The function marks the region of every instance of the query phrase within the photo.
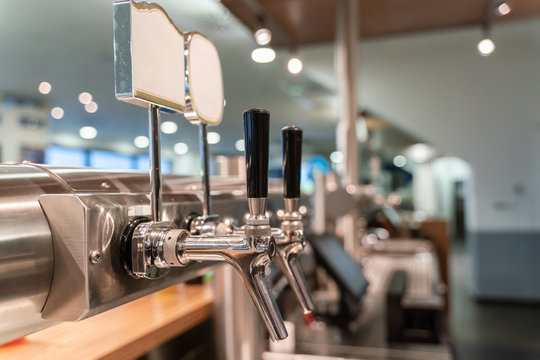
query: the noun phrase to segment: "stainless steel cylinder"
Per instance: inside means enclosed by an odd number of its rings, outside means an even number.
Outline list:
[[[85,286],[85,281],[76,281],[73,287],[66,287],[66,294],[73,298],[76,294],[79,298],[92,297],[91,304],[83,309],[76,309],[82,316],[87,317],[175,283],[187,280],[203,267],[195,266],[188,271],[178,271],[173,275],[149,284],[138,282],[130,277],[119,265],[112,264],[114,259],[120,259],[118,241],[108,248],[110,238],[118,239],[130,218],[150,214],[148,194],[150,188],[147,174],[108,172],[90,169],[76,169],[47,167],[31,164],[11,165],[0,165],[0,344],[50,326],[56,322],[54,316],[45,316],[44,309],[64,306],[57,301],[67,297],[59,294],[51,300],[55,281],[64,275],[80,271],[90,284],[98,279],[104,287]],[[57,216],[66,212],[61,203],[52,206],[49,200],[49,213],[45,211],[42,201],[46,197],[66,197],[77,198],[78,194],[95,199],[98,213],[104,216],[94,218],[88,226],[95,230],[90,235],[98,238],[102,255],[106,255],[98,265],[91,263],[80,254],[88,239],[80,237],[74,248],[79,251],[75,257],[80,263],[67,271],[57,271],[57,264],[73,259],[69,256],[62,259],[56,254],[67,251],[62,242],[56,243],[52,225],[53,221],[47,214]],[[196,196],[185,193],[182,188],[193,186],[189,179],[173,178],[180,183],[173,188],[166,186],[168,202],[164,212],[165,217],[172,220],[181,219],[200,206]],[[118,215],[114,216],[107,206],[118,211]],[[115,205],[111,202],[116,197],[120,202]],[[81,292],[76,293],[74,287],[81,288]],[[81,215],[78,222],[85,223]],[[70,230],[76,230],[72,222]],[[64,222],[71,222],[66,218]]]
[[[208,270],[208,266],[197,262],[188,267],[174,269],[165,277],[151,281],[135,279],[122,267],[121,237],[132,219],[151,216],[149,193],[151,188],[147,174],[81,169],[46,167],[32,164],[0,165],[0,344],[50,326],[56,322],[45,318],[66,321],[74,321],[88,317],[176,283],[188,280]],[[201,202],[197,194],[200,189],[200,178],[189,178],[178,176],[165,176],[163,187],[163,219],[180,224],[188,215],[201,212]],[[248,210],[244,192],[236,193],[242,182],[237,179],[214,179],[213,187],[222,191],[212,197],[216,213],[241,219]],[[243,305],[242,317],[249,318],[259,329],[260,325],[254,305]],[[90,256],[96,251],[101,254],[101,261],[93,262]],[[247,292],[242,285],[236,292],[249,299]],[[235,274],[234,281],[241,285],[241,279]],[[254,338],[256,333],[250,329],[249,334]],[[252,303],[247,299],[243,304]]]
[[[51,325],[51,321],[41,319],[41,311],[47,298],[53,275],[53,246],[51,234],[47,220],[38,200],[42,193],[58,193],[67,190],[61,184],[39,169],[29,165],[0,165],[0,172],[0,344],[10,338],[15,338]]]

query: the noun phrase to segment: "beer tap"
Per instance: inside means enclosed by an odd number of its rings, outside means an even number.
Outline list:
[[[283,340],[287,335],[283,321],[265,277],[265,266],[272,260],[276,247],[269,227],[257,213],[242,233],[228,233],[216,216],[211,216],[211,202],[208,172],[208,149],[206,137],[207,125],[217,125],[222,121],[224,100],[222,74],[218,51],[208,38],[197,32],[184,34],[176,27],[162,8],[157,5],[130,1],[115,1],[114,9],[115,59],[115,93],[118,99],[149,108],[150,130],[150,201],[152,218],[140,217],[132,218],[122,235],[121,241],[122,261],[129,274],[136,278],[157,279],[166,276],[171,268],[188,266],[193,262],[227,262],[237,270],[262,317],[273,340]],[[174,221],[164,221],[162,209],[162,186],[160,148],[160,110],[184,114],[186,118],[200,127],[204,195],[202,199],[203,213],[199,220],[198,232],[178,228]],[[259,126],[259,119],[246,121],[256,138],[266,138],[266,149],[258,149],[252,165],[259,168],[268,168],[268,113],[266,113],[266,126]],[[267,183],[267,173],[254,174],[263,177],[250,180],[257,183]],[[257,152],[265,152],[266,156],[261,157]]]
[[[274,236],[277,244],[276,257],[278,263],[282,271],[286,277],[298,300],[302,307],[306,321],[310,322],[314,320],[312,313],[315,307],[311,294],[297,259],[305,244],[305,239],[303,233],[303,225],[302,216],[299,211],[300,189],[301,152],[302,144],[302,130],[294,126],[290,126],[282,129],[283,167],[283,181],[285,210],[281,225],[281,229],[274,230]]]
[[[309,322],[313,321],[313,313],[315,306],[301,268],[297,260],[298,256],[305,246],[305,239],[303,235],[303,224],[302,217],[298,210],[300,194],[300,178],[302,135],[302,130],[294,125],[282,129],[283,155],[284,195],[286,209],[280,229],[271,229],[271,233],[277,243],[276,260],[294,292],[303,310],[305,319]],[[253,226],[264,226],[266,230],[269,223],[266,217],[267,177],[262,175],[268,173],[268,168],[255,167],[252,163],[261,164],[267,164],[267,161],[259,158],[255,163],[252,157],[256,154],[267,157],[267,146],[262,138],[257,138],[250,131],[246,118],[251,119],[266,116],[265,110],[253,109],[244,114],[246,153],[246,165],[248,184],[248,200],[250,208],[250,213],[244,227],[237,229],[229,224],[221,223],[214,225],[215,229],[225,229],[230,233],[241,233]],[[192,231],[199,231],[208,227],[208,222],[203,222],[200,216],[192,224]]]
[[[281,316],[265,277],[265,267],[272,259],[276,250],[275,240],[272,236],[268,218],[265,216],[268,175],[268,153],[269,115],[267,111],[255,109],[244,112],[244,124],[246,136],[246,157],[250,216],[243,232],[218,235],[219,231],[210,231],[197,235],[185,229],[178,229],[174,223],[154,221],[143,222],[136,226],[131,235],[131,272],[134,276],[142,278],[154,278],[160,276],[170,268],[188,266],[192,261],[205,262],[225,262],[233,266],[238,272],[267,327],[272,340],[277,341],[287,337],[287,332]]]

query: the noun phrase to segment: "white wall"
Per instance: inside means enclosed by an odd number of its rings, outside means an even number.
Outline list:
[[[434,216],[438,215],[438,199],[435,186],[435,175],[432,170],[432,166],[430,162],[426,163],[418,164],[413,167],[413,185],[414,209],[423,213],[428,216]]]
[[[540,249],[539,235],[540,221],[540,20],[495,24],[493,37],[497,47],[495,53],[486,58],[479,56],[475,47],[481,35],[480,29],[470,29],[368,42],[362,48],[361,96],[364,105],[401,127],[420,136],[440,150],[461,157],[470,164],[472,177],[471,188],[473,196],[467,198],[467,225],[471,235],[468,240],[471,262],[471,294],[481,298],[535,301],[540,299],[540,288],[532,274],[539,274],[540,266],[535,257]]]
[[[399,127],[418,136],[442,151],[462,158],[470,164],[474,178],[475,208],[468,221],[472,230],[485,231],[493,230],[524,231],[540,230],[539,212],[540,192],[536,190],[540,180],[540,165],[537,159],[540,154],[540,80],[540,19],[516,22],[496,23],[492,32],[497,50],[489,57],[481,57],[475,48],[482,35],[479,27],[363,41],[359,53],[359,104]],[[332,66],[332,46],[305,47],[301,53],[305,58],[305,74],[330,89],[335,88],[335,78]],[[522,195],[516,195],[513,189],[517,186],[525,190]]]
[[[455,157],[442,157],[434,160],[431,165],[435,184],[435,191],[437,199],[437,215],[447,218],[454,224],[455,196],[455,182],[459,181],[463,181],[465,185],[466,207],[469,203],[473,194],[468,192],[468,186],[472,180],[470,167],[466,162],[459,158]]]
[[[540,160],[540,19],[516,23],[496,24],[493,37],[498,48],[492,56],[483,59],[476,51],[476,43],[480,37],[480,29],[472,29],[366,42],[362,46],[361,98],[364,105],[403,128],[426,139],[438,148],[461,157],[471,164],[475,180],[476,210],[469,223],[475,231],[496,230],[527,231],[540,229],[540,190]]]

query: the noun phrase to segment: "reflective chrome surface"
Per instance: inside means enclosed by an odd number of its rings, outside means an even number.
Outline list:
[[[315,309],[315,305],[308,286],[299,263],[298,258],[305,245],[305,241],[302,230],[297,230],[286,235],[281,234],[275,236],[277,244],[276,255],[276,260],[280,268],[287,279],[303,310],[305,315],[312,313]]]
[[[49,221],[54,244],[54,275],[49,297],[43,310],[42,317],[65,321],[75,321],[109,309],[141,296],[197,275],[203,265],[199,264],[189,269],[173,269],[167,277],[152,282],[142,279],[134,279],[124,268],[124,258],[122,248],[122,236],[131,219],[151,216],[148,194],[122,194],[70,194],[42,195],[39,200]],[[166,220],[179,223],[187,214],[200,208],[200,204],[195,196],[186,194],[167,194],[164,198],[163,215]],[[94,264],[88,259],[93,250],[101,253],[101,262]]]
[[[251,217],[255,218],[258,217],[265,217],[265,215],[267,207],[267,198],[248,198],[248,203]]]
[[[153,221],[161,221],[162,191],[161,157],[160,132],[160,110],[158,106],[153,105],[149,105],[149,135],[150,143],[149,150],[150,164],[151,208]]]
[[[203,216],[207,216],[212,214],[211,203],[210,189],[209,168],[209,153],[207,137],[207,124],[203,123],[199,123],[199,147],[201,163],[202,182],[203,190]]]
[[[177,257],[181,263],[185,259],[192,261],[223,261],[232,265],[238,272],[241,278],[266,325],[272,340],[277,341],[287,337],[287,332],[265,276],[265,268],[275,254],[275,240],[270,236],[256,236],[252,237],[233,235],[226,236],[187,236],[179,243]],[[188,234],[185,230],[183,234]]]
[[[209,264],[194,263],[187,268],[172,269],[166,277],[153,281],[132,278],[124,268],[121,247],[121,236],[132,219],[151,216],[148,175],[132,173],[48,167],[26,164],[22,165],[0,165],[0,185],[3,190],[0,196],[0,315],[0,344],[54,324],[52,320],[71,321],[91,316],[171,285],[200,275]],[[186,191],[201,180],[176,176],[165,177],[163,203],[163,220],[179,224],[191,213],[200,212],[201,204],[195,191]],[[239,217],[246,211],[245,201],[225,192],[215,195],[214,200],[219,210],[229,209],[228,214]]]
[[[261,354],[267,347],[266,331],[251,298],[247,292],[243,283],[232,266],[224,265],[217,268],[215,273],[214,290],[214,301],[216,325],[215,331],[216,349],[216,357],[220,360],[251,360],[260,359]]]
[[[248,198],[249,211],[249,215],[246,220],[246,224],[244,228],[244,231],[247,237],[256,236],[271,236],[271,230],[269,218],[266,216],[267,198]]]
[[[274,229],[274,235],[277,243],[276,260],[294,292],[305,314],[311,314],[315,309],[315,305],[303,274],[303,272],[297,259],[305,245],[305,239],[303,235],[303,220],[301,215],[298,210],[299,208],[299,198],[285,198],[285,206],[286,210],[281,225],[281,229]]]
[[[285,208],[285,213],[289,215],[287,216],[290,217],[296,213],[299,214],[298,212],[300,199],[298,198],[284,198]],[[299,219],[301,222],[301,217]]]
[[[171,224],[163,223],[146,222],[138,225],[133,234],[133,239],[136,257],[132,259],[133,265],[142,264],[140,269],[133,267],[133,273],[138,276],[152,278],[148,274],[159,269],[166,269],[174,267],[183,267],[193,262],[225,262],[233,266],[239,274],[266,325],[272,340],[277,341],[288,337],[282,318],[265,277],[265,268],[274,255],[276,246],[273,237],[269,235],[255,235],[249,236],[242,233],[227,235],[204,234],[199,236],[191,234],[188,230],[171,228]]]
[[[40,194],[44,191],[55,193],[64,192],[65,188],[40,170],[28,165],[0,165],[0,237],[0,343],[10,340],[51,325],[51,321],[43,320],[40,314],[48,295],[53,273],[53,247],[51,235],[47,220],[37,200]]]
[[[191,220],[190,229],[191,234],[196,235],[212,234],[221,235],[231,233],[226,229],[231,226],[233,226],[228,224],[235,221],[231,220],[221,222],[219,216],[215,215],[201,216],[195,217]]]

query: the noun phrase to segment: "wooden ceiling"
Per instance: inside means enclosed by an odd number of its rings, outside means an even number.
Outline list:
[[[480,26],[484,19],[492,0],[359,0],[360,32],[362,38],[390,36],[468,26]],[[333,42],[335,37],[336,0],[222,0],[223,4],[237,17],[251,29],[255,30],[261,26],[261,15],[253,12],[251,7],[245,4],[251,2],[258,3],[270,17],[274,20],[296,45],[301,45]],[[540,0],[508,0],[507,4],[513,9],[510,13],[503,17],[495,15],[494,20],[498,22],[540,16]],[[271,45],[278,47],[284,45],[275,36]]]

